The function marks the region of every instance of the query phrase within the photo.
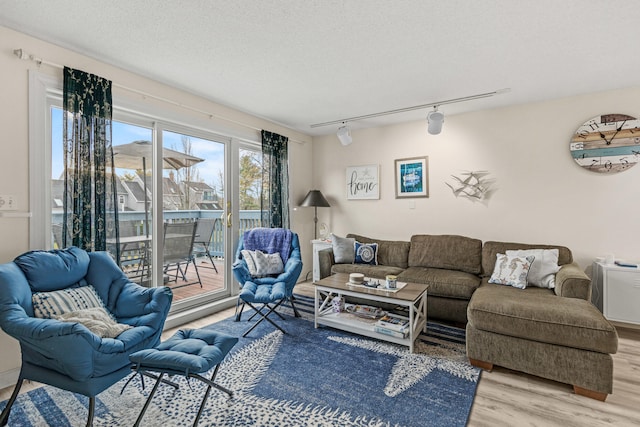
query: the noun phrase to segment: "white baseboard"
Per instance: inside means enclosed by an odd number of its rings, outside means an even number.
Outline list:
[[[237,296],[234,296],[208,304],[203,305],[193,309],[180,312],[169,315],[165,323],[164,329],[169,329],[197,320],[201,318],[228,308],[235,307],[237,300]]]
[[[20,368],[16,368],[4,372],[0,372],[0,389],[5,389],[3,388],[15,386],[19,376]]]

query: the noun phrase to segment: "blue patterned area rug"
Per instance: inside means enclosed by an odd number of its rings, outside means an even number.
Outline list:
[[[265,321],[236,345],[221,367],[215,382],[235,391],[232,400],[223,393],[213,389],[199,426],[465,426],[467,422],[479,380],[479,370],[469,365],[465,355],[464,330],[433,323],[428,323],[428,332],[420,336],[413,355],[404,347],[323,327],[313,329],[313,298],[297,296],[296,303],[303,319],[287,316],[285,321],[277,320],[288,333],[282,334]],[[19,396],[9,421],[9,426],[83,426],[86,422],[88,398],[45,386]],[[168,386],[160,386],[142,422],[143,426],[192,426],[205,387],[201,381],[191,380],[189,384],[181,377],[173,377],[181,385],[178,391]],[[136,377],[120,395],[125,379],[99,395],[96,400],[95,426],[132,426],[151,388],[151,381],[145,380],[146,388],[142,391],[141,382]],[[239,337],[249,326],[246,312],[241,323],[228,319],[207,327]]]

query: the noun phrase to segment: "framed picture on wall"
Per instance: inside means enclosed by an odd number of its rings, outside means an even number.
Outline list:
[[[379,199],[379,165],[366,165],[362,166],[354,166],[346,168],[346,182],[347,198],[348,200]]]
[[[400,159],[395,160],[396,198],[428,197],[428,156],[419,157]]]

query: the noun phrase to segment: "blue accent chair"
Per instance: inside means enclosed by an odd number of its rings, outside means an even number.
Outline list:
[[[299,239],[297,233],[292,233],[289,257],[284,266],[284,272],[278,275],[263,277],[253,277],[241,252],[244,248],[244,239],[240,238],[233,266],[233,273],[241,288],[236,308],[236,321],[240,321],[244,306],[247,305],[257,312],[248,320],[259,314],[260,319],[248,330],[242,335],[245,336],[264,320],[266,320],[282,332],[287,333],[267,316],[273,313],[285,320],[276,310],[283,302],[289,302],[296,317],[301,317],[293,301],[293,290],[301,273],[303,265],[301,258]]]
[[[107,252],[87,252],[74,246],[63,250],[33,251],[19,256],[12,262],[0,265],[0,328],[20,342],[22,363],[18,381],[11,397],[0,416],[0,427],[8,424],[11,408],[24,380],[31,380],[90,397],[87,426],[92,426],[95,407],[95,396],[129,374],[132,370],[129,355],[139,350],[153,348],[159,344],[162,331],[172,300],[172,292],[168,287],[145,288],[130,281]],[[33,292],[49,292],[91,284],[108,310],[119,323],[134,326],[114,338],[101,338],[81,324],[34,317],[32,298]]]

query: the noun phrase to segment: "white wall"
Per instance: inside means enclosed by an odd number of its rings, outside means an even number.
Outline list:
[[[290,196],[292,201],[302,200],[312,183],[311,159],[312,145],[310,137],[270,123],[262,119],[245,114],[114,67],[0,26],[0,127],[2,131],[0,138],[0,157],[2,164],[0,171],[0,194],[14,194],[20,211],[29,211],[28,69],[37,69],[41,72],[62,77],[62,70],[45,64],[39,66],[35,62],[19,60],[13,53],[14,49],[20,48],[51,63],[62,64],[106,77],[114,82],[113,96],[116,104],[119,96],[132,96],[132,94],[118,86],[133,88],[232,120],[213,119],[178,107],[172,107],[159,101],[147,101],[175,112],[176,117],[189,117],[200,121],[207,130],[254,141],[260,141],[259,129],[265,129],[285,135],[305,143],[289,142],[291,189]],[[11,261],[18,255],[28,250],[29,219],[23,218],[0,218],[0,263]],[[20,354],[17,342],[0,331],[0,388],[10,385],[15,381],[20,364]],[[292,214],[291,228],[299,233],[302,241],[309,241],[313,236],[312,218],[314,214],[309,210],[298,210]],[[310,247],[304,254],[306,265],[311,269]],[[233,121],[248,125],[244,126],[236,125]]]
[[[442,133],[436,136],[428,135],[425,121],[352,132],[353,143],[346,147],[341,146],[335,135],[313,138],[314,185],[330,200],[331,208],[319,209],[319,221],[326,222],[337,236],[352,232],[376,238],[408,240],[412,234],[458,234],[488,240],[567,245],[583,269],[587,269],[594,257],[613,252],[617,258],[640,260],[640,228],[636,227],[640,210],[640,165],[614,175],[596,174],[579,167],[569,153],[569,141],[578,126],[590,118],[605,113],[624,113],[640,118],[640,87],[631,88],[509,108],[490,110],[445,117]],[[429,155],[429,199],[396,199],[394,187],[394,159]],[[450,181],[450,176],[465,171],[487,170],[496,181],[497,190],[486,205],[455,197],[445,183]],[[379,201],[346,200],[345,167],[379,163],[381,195]],[[415,201],[415,209],[411,209],[411,200]]]

